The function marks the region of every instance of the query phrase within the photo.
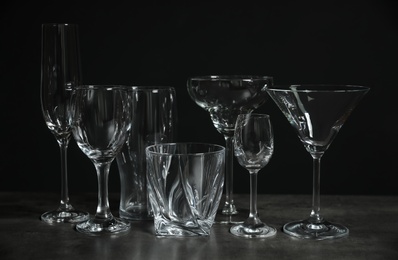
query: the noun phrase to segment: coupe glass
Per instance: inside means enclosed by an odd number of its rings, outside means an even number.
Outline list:
[[[67,167],[67,150],[71,136],[72,131],[68,118],[71,89],[80,84],[81,80],[81,74],[79,50],[78,25],[72,24],[42,24],[41,62],[41,84],[40,91],[42,112],[47,126],[56,139],[60,148],[61,158],[61,200],[58,208],[41,215],[41,219],[45,222],[50,224],[59,223],[77,223],[85,220],[89,218],[89,214],[75,209],[69,201]]]
[[[329,222],[324,219],[320,213],[320,168],[321,158],[330,145],[353,110],[369,89],[369,87],[349,85],[292,85],[288,86],[279,86],[268,88],[267,91],[271,97],[296,131],[307,152],[309,152],[313,159],[313,190],[312,209],[309,218],[285,224],[283,228],[284,232],[295,237],[319,240],[338,238],[347,236],[349,232],[348,228],[342,225]]]
[[[266,87],[271,87],[273,83],[273,78],[268,76],[231,75],[225,76],[202,76],[189,78],[187,82],[187,87],[189,95],[197,104],[208,112],[215,127],[224,136],[226,143],[226,158],[225,162],[226,166],[225,175],[225,203],[222,209],[222,214],[227,215],[236,215],[238,212],[233,200],[233,139],[236,119],[239,114],[244,113],[249,113],[266,102],[268,96],[266,91]],[[231,219],[227,222],[233,222]]]
[[[102,85],[89,85],[77,87],[72,98],[72,123],[73,135],[79,147],[83,152],[93,163],[97,172],[98,184],[98,204],[95,216],[86,221],[77,224],[76,229],[83,233],[89,234],[118,233],[128,231],[130,227],[129,221],[123,219],[115,218],[110,211],[108,196],[108,179],[111,163],[119,152],[126,141],[131,124],[129,105],[129,95],[127,89],[122,86]]]
[[[265,114],[242,114],[237,117],[234,138],[234,153],[240,165],[248,170],[250,174],[250,210],[249,217],[243,223],[234,225],[230,228],[230,232],[236,236],[252,238],[257,237],[261,238],[270,237],[276,234],[276,229],[267,225],[260,220],[257,210],[257,175],[260,170],[267,165],[272,156],[274,148],[274,140],[272,127],[270,117]]]

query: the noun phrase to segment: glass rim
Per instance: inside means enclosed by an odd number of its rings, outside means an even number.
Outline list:
[[[79,25],[75,23],[53,23],[49,22],[51,23],[42,23],[43,28],[44,27],[45,27],[49,26],[47,27],[55,26],[53,27],[58,26],[67,26],[76,27]]]
[[[242,113],[244,114],[239,114],[238,117],[241,116],[241,117],[244,116],[250,116],[261,117],[270,118],[270,115],[269,114],[261,113]]]
[[[175,91],[175,87],[167,85],[133,85],[129,86],[125,85],[127,86],[123,86],[129,90],[138,91],[145,91],[149,90],[152,91],[156,90],[167,91]]]
[[[145,148],[145,151],[151,154],[160,156],[165,155],[179,155],[200,156],[210,154],[215,154],[224,152],[225,154],[225,147],[221,145],[211,143],[195,142],[172,142],[168,143],[161,143],[150,145]],[[186,146],[191,145],[199,145],[205,147],[213,147],[217,149],[213,151],[195,152],[179,153],[159,152],[151,150],[156,147],[165,146],[177,146],[175,147],[182,146],[182,145]]]
[[[255,75],[241,74],[243,75],[236,74],[233,74],[229,75],[208,75],[189,77],[190,82],[191,81],[193,80],[200,81],[206,81],[211,80],[209,81],[224,80],[273,80],[273,77],[271,76]]]
[[[101,89],[105,89],[109,90],[114,89],[126,90],[124,85],[120,85],[104,84],[105,85],[97,84],[91,84],[87,85],[79,85],[72,89],[77,90],[90,90]]]
[[[370,87],[365,86],[361,85],[341,84],[293,84],[291,85],[274,85],[270,87],[266,87],[266,91],[271,90],[269,91],[298,92],[349,92],[366,91],[370,90]]]

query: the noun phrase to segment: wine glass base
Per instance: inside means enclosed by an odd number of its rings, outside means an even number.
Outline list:
[[[41,220],[46,223],[49,224],[67,223],[74,224],[82,222],[88,220],[90,216],[89,213],[81,211],[75,210],[52,210],[54,211],[45,212],[45,213],[41,215]]]
[[[268,226],[264,224],[263,226],[255,228],[248,227],[243,224],[237,224],[239,225],[235,225],[230,228],[230,233],[231,233],[236,236],[248,238],[264,238],[271,237],[275,235],[276,235],[277,231],[274,227]]]
[[[283,226],[283,232],[287,234],[298,238],[307,239],[317,240],[332,239],[340,238],[348,236],[349,232],[348,228],[342,225],[328,222],[324,221],[318,224],[313,224],[306,220],[302,220],[300,221],[296,221],[288,223]]]
[[[113,234],[123,233],[129,231],[130,227],[130,222],[127,220],[119,218],[112,218],[108,220],[98,220],[94,218],[92,218],[88,220],[77,224],[76,226],[76,230],[82,233],[84,233],[90,235]]]

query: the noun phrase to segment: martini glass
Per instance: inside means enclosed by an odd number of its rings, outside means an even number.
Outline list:
[[[296,131],[307,152],[309,152],[313,159],[313,188],[312,209],[309,218],[288,223],[283,226],[283,231],[287,234],[295,237],[309,239],[318,240],[339,238],[348,236],[349,232],[348,228],[342,225],[329,222],[322,217],[320,213],[320,170],[321,158],[330,145],[349,116],[358,103],[369,90],[369,87],[349,85],[291,85],[289,86],[277,86],[266,89],[267,91],[276,104]]]
[[[223,134],[226,142],[226,157],[225,161],[226,165],[225,176],[225,203],[221,212],[224,215],[230,216],[238,214],[233,199],[233,159],[234,155],[233,148],[233,143],[235,124],[238,115],[250,113],[255,109],[265,103],[268,97],[265,87],[271,87],[273,83],[273,78],[268,76],[233,75],[221,76],[202,76],[189,78],[187,82],[187,87],[189,95],[197,104],[208,112],[215,127],[219,133]],[[233,223],[233,219],[228,219],[227,222]]]

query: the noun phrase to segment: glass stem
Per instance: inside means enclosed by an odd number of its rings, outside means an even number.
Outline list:
[[[257,174],[259,170],[251,170],[249,171],[250,175],[250,208],[249,219],[251,219],[252,225],[257,225],[261,223],[260,219],[258,218],[257,205]]]
[[[66,137],[63,137],[58,140],[57,139],[60,148],[61,170],[61,199],[60,203],[59,210],[64,211],[68,211],[73,209],[69,202],[68,183],[67,161],[67,151],[69,143],[70,137],[70,136]]]
[[[237,213],[234,203],[233,198],[233,136],[225,135],[226,146],[225,157],[225,192],[226,190],[225,199],[226,199],[224,207],[222,213],[228,215],[232,215]]]
[[[321,156],[314,156],[313,159],[313,190],[312,209],[309,221],[314,224],[322,223],[323,219],[320,214],[320,174]]]
[[[108,192],[108,179],[111,162],[97,162],[96,161],[95,166],[97,172],[98,184],[98,204],[95,216],[95,219],[99,221],[104,221],[108,220],[113,219],[113,217],[109,207]]]

